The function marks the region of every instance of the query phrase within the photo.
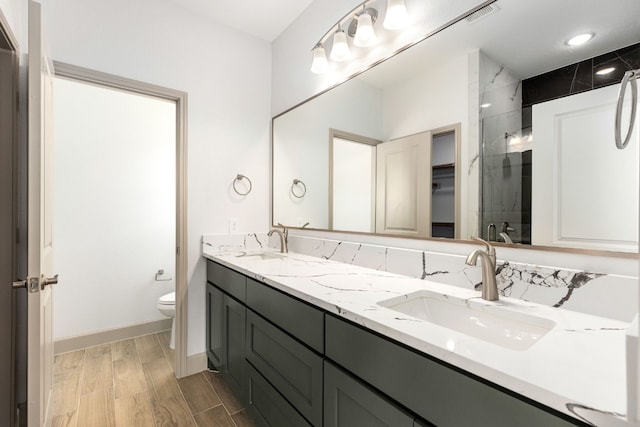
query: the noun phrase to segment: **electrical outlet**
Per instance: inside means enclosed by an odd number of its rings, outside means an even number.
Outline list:
[[[229,233],[231,234],[235,234],[239,233],[239,231],[238,218],[232,217],[230,217],[229,220]]]

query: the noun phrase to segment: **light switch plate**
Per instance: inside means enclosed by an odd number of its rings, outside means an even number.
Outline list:
[[[229,220],[229,233],[231,234],[235,234],[239,232],[238,218],[232,217],[230,217]]]

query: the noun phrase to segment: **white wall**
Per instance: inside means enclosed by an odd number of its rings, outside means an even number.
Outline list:
[[[174,290],[175,281],[154,282],[154,275],[160,269],[165,270],[164,279],[175,278],[175,127],[176,108],[173,102],[64,79],[56,78],[54,82],[55,139],[54,220],[54,233],[56,237],[55,270],[61,277],[61,283],[53,292],[53,339],[82,335],[165,318],[156,308],[158,297]]]
[[[45,0],[43,5],[52,57],[60,61],[188,92],[188,245],[189,316],[188,355],[205,351],[204,295],[206,275],[205,263],[200,254],[200,237],[206,233],[227,233],[228,217],[238,217],[240,231],[264,230],[268,227],[269,189],[270,70],[270,45],[266,42],[212,22],[166,1],[139,0],[134,2],[123,0],[104,1],[92,0]],[[230,185],[238,172],[249,176],[253,182],[253,192],[244,198],[234,197]]]

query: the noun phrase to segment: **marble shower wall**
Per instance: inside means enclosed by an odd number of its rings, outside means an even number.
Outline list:
[[[485,105],[479,112],[481,135],[482,158],[481,167],[482,196],[480,207],[482,214],[480,235],[488,240],[487,226],[495,223],[498,238],[502,223],[508,223],[514,230],[508,232],[516,243],[523,240],[522,196],[523,164],[520,146],[511,144],[512,141],[520,141],[522,122],[522,86],[520,77],[482,52],[480,52],[479,59],[480,105]]]

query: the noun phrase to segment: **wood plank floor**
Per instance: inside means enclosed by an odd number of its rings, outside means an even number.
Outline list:
[[[238,401],[217,374],[205,371],[185,378],[176,379],[174,373],[174,352],[169,348],[170,330],[158,333],[61,354],[55,356],[52,416],[52,427],[168,427],[172,426],[223,427],[251,427],[255,426]]]

